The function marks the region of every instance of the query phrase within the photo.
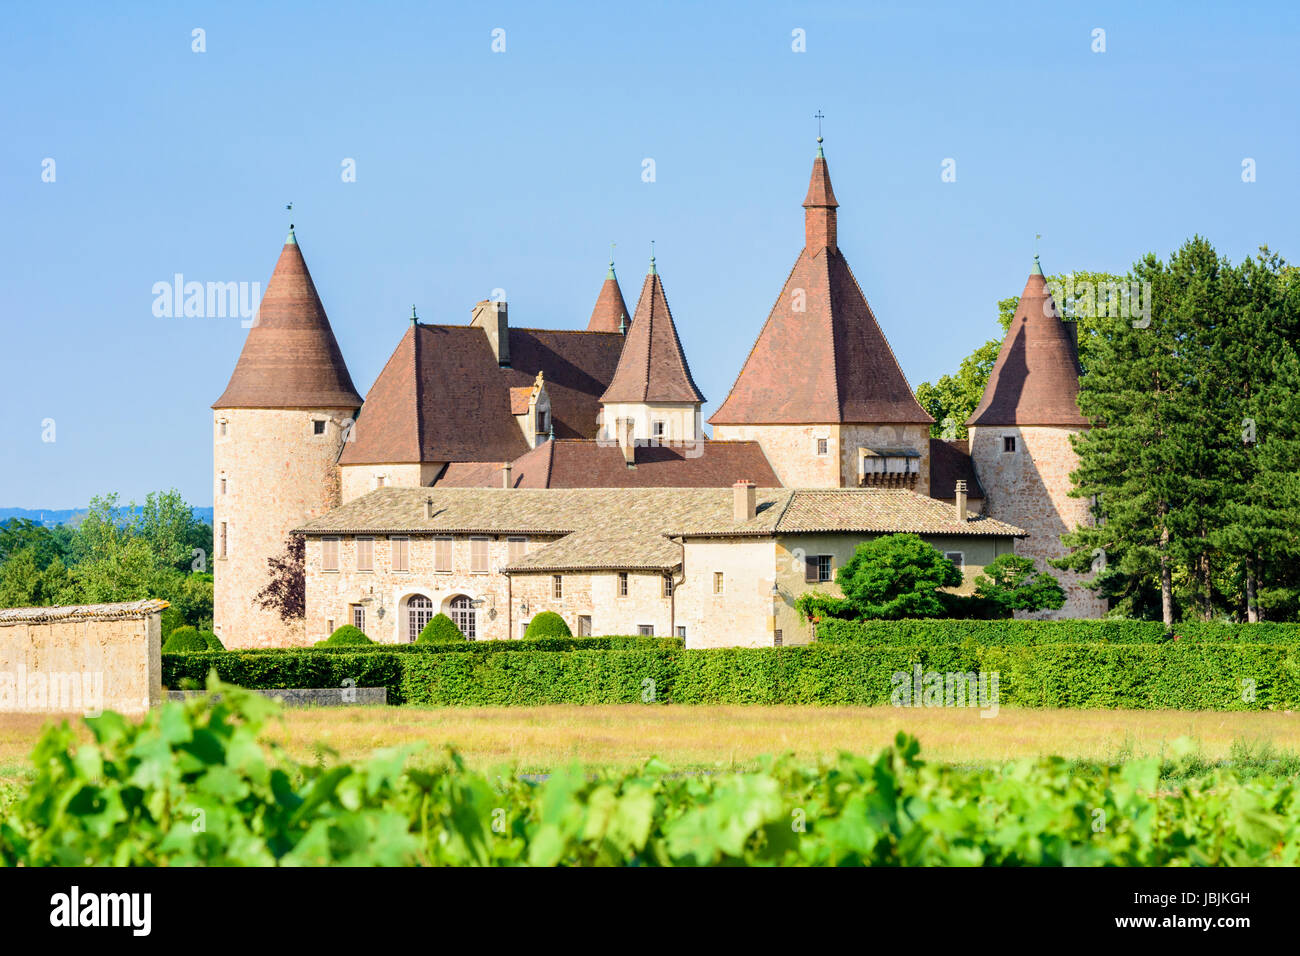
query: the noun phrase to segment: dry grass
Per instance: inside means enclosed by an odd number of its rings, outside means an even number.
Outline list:
[[[317,708],[288,710],[265,734],[299,760],[314,761],[323,746],[352,761],[379,748],[405,744],[454,745],[472,766],[486,768],[509,766],[521,772],[545,771],[578,759],[588,766],[633,767],[655,755],[677,768],[747,768],[761,755],[790,751],[809,760],[844,750],[871,754],[890,742],[900,729],[919,736],[927,760],[964,764],[992,764],[1019,757],[1054,754],[1078,760],[1109,761],[1165,754],[1173,739],[1192,737],[1205,761],[1226,761],[1234,744],[1300,754],[1300,717],[1288,714],[1157,711],[1002,710],[995,718],[982,719],[976,710],[868,708],[616,705],[515,708]],[[48,718],[0,714],[0,785],[20,781],[34,738]]]

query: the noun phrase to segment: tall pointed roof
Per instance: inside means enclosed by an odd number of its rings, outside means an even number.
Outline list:
[[[587,331],[613,332],[621,331],[620,324],[625,325],[628,311],[615,272],[612,259],[608,271],[588,324]]]
[[[804,206],[806,243],[724,404],[709,419],[711,424],[770,424],[853,423],[928,424],[934,421],[917,401],[848,264],[836,245],[836,206],[827,165],[819,145]]]
[[[1085,426],[1089,423],[1077,406],[1079,363],[1072,330],[1059,318],[1036,255],[1035,262],[979,404],[966,423],[974,426],[1030,425]]]
[[[600,400],[604,403],[669,402],[701,403],[705,400],[692,378],[652,256],[650,270],[645,279],[636,310],[628,330],[615,374]]]
[[[212,408],[254,407],[259,408],[359,408],[363,401],[356,391],[295,236],[291,230],[280,255],[228,385]]]

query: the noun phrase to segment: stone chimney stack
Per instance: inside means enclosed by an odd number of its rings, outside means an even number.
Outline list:
[[[745,522],[753,519],[756,514],[756,486],[752,481],[740,480],[733,485],[734,503],[734,512],[733,517],[736,522]]]
[[[502,467],[502,487],[508,489],[512,487],[512,466],[510,462],[505,462]]]
[[[431,520],[434,516],[434,506],[432,496],[426,498],[426,518]]]
[[[635,463],[634,421],[630,418],[618,420],[616,424],[619,444],[627,466],[632,467]]]
[[[487,334],[488,340],[500,367],[509,367],[511,363],[509,345],[508,306],[505,301],[484,300],[476,304],[472,311],[471,326],[483,328]]]
[[[967,505],[967,486],[965,480],[957,480],[955,487],[955,505],[958,521],[964,523],[968,520]]]

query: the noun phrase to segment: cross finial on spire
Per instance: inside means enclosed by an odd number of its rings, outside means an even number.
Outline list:
[[[818,148],[818,156],[823,157],[822,145],[823,140],[822,131],[822,120],[825,118],[823,112],[819,109],[815,115],[818,122],[818,134],[817,138]]]
[[[650,274],[657,274],[656,261],[654,248],[655,244],[654,240],[651,240],[651,245]]]
[[[1033,275],[1043,275],[1039,259],[1038,244],[1038,240],[1041,239],[1041,234],[1035,234],[1034,261],[1031,273]]]
[[[294,226],[293,222],[290,222],[289,227],[289,235],[286,241],[296,243],[296,239],[294,235]],[[286,211],[292,213],[293,205],[292,201],[285,206]]]
[[[416,305],[412,303],[410,320],[413,325],[417,324],[418,318],[416,311]]]
[[[614,259],[614,251],[617,244],[612,240],[610,244],[611,248],[611,254],[607,279],[612,279],[616,278],[615,274]]]

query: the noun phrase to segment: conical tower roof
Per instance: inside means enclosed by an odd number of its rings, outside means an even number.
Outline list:
[[[611,260],[608,271],[588,324],[587,331],[610,332],[619,332],[627,323],[628,311],[614,269],[614,264]]]
[[[692,378],[665,296],[663,286],[652,257],[650,270],[645,279],[636,310],[628,330],[615,374],[600,401],[605,403],[669,402],[700,403],[705,400]]]
[[[820,145],[805,200],[805,244],[727,399],[709,420],[711,424],[772,424],[853,423],[930,424],[933,420],[917,401],[848,264],[837,248],[837,205]]]
[[[1079,364],[1076,345],[1071,331],[1059,317],[1036,256],[1035,262],[980,402],[966,423],[975,426],[1028,425],[1084,426],[1089,424],[1077,406]]]
[[[280,255],[228,385],[212,408],[359,408],[363,401],[356,391],[295,236],[291,230]]]

